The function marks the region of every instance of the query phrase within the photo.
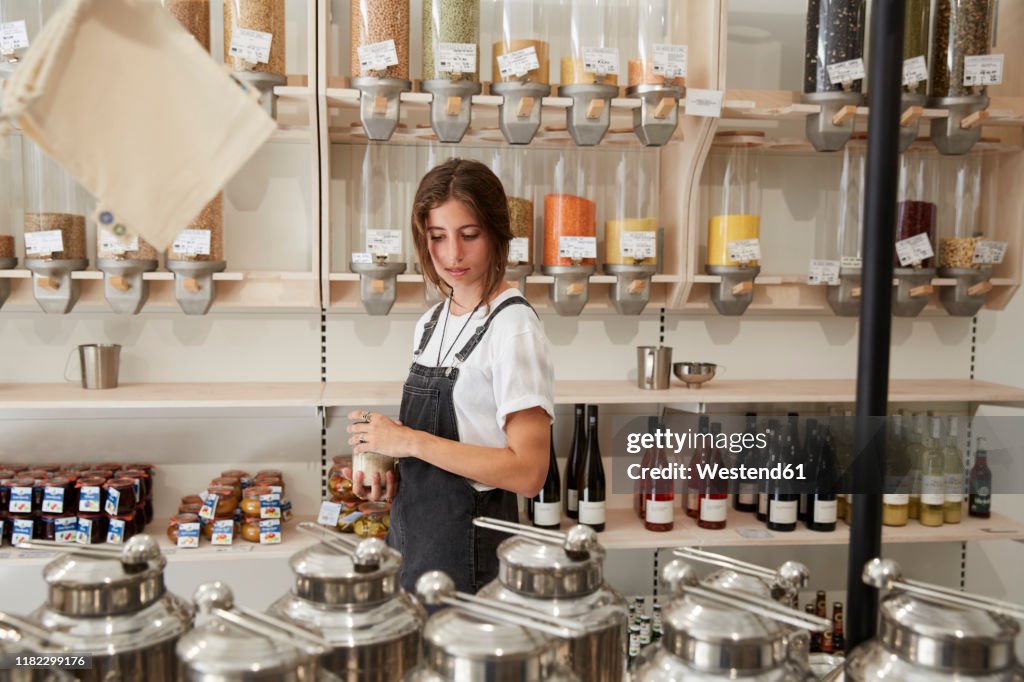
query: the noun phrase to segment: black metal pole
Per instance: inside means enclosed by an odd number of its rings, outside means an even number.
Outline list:
[[[862,289],[858,352],[855,458],[853,464],[852,490],[858,493],[853,505],[848,562],[847,600],[847,641],[850,648],[873,637],[877,629],[878,592],[864,584],[861,577],[864,565],[881,554],[882,501],[881,493],[885,467],[885,429],[872,429],[872,417],[886,416],[889,370],[894,240],[898,183],[898,145],[901,102],[905,0],[873,0],[871,7],[868,140],[864,215]]]

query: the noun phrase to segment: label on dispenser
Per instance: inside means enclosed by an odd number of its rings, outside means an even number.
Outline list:
[[[759,239],[755,238],[754,239],[738,240],[727,242],[727,249],[730,260],[742,263],[746,263],[761,259],[761,252]]]
[[[921,82],[928,80],[928,73],[926,61],[924,56],[918,56],[913,58],[904,60],[903,65],[902,85],[912,87]]]
[[[79,511],[90,513],[101,512],[100,507],[101,489],[97,486],[85,486],[80,489],[79,496]]]
[[[122,544],[124,540],[125,526],[125,521],[120,519],[110,519],[108,526],[108,532],[106,538],[106,542],[109,544]]]
[[[529,262],[530,258],[529,249],[529,238],[513,238],[510,243],[509,258],[509,262]]]
[[[840,282],[839,271],[840,273],[840,262],[833,260],[811,260],[809,269],[807,283],[811,285],[838,285]]]
[[[11,544],[16,547],[23,543],[32,539],[34,522],[33,520],[16,519],[12,521],[12,529]]]
[[[105,513],[112,516],[117,514],[120,500],[120,491],[115,488],[111,487],[107,489],[107,494],[104,506]]]
[[[865,78],[865,67],[863,59],[856,59],[827,65],[827,69],[831,85],[841,85],[845,83],[851,83],[857,80],[861,80]]]
[[[964,56],[964,86],[977,86],[998,85],[1003,82],[1004,60],[1004,54]]]
[[[657,233],[653,231],[640,231],[634,232],[630,231],[621,233],[620,247],[621,255],[626,258],[634,258],[639,259],[652,258],[656,257]]]
[[[196,523],[183,523],[178,525],[178,537],[177,546],[181,548],[198,548],[199,544],[200,525],[197,521]]]
[[[707,117],[720,118],[724,97],[724,91],[718,90],[710,90],[691,88],[687,88],[685,104],[685,115]]]
[[[583,52],[584,70],[602,76],[609,74],[619,74],[619,52],[617,48],[597,47],[583,47]]]
[[[187,229],[181,232],[175,239],[172,245],[172,252],[190,256],[201,255],[210,255],[211,251],[211,231],[207,230]]]
[[[32,486],[25,487],[17,486],[11,488],[10,492],[9,507],[8,511],[12,513],[23,514],[30,514],[32,511]]]
[[[596,258],[596,237],[561,236],[559,239],[559,257],[578,260],[588,258]]]
[[[438,64],[439,70],[455,73],[475,73],[477,69],[477,45],[473,43],[461,43],[441,42],[438,46]]]
[[[399,61],[394,40],[389,38],[388,40],[359,47],[357,49],[361,70],[380,71],[399,64]]]
[[[540,68],[538,57],[534,46],[530,46],[525,48],[497,56],[500,74],[504,78],[515,76],[520,78],[524,76],[529,72]]]
[[[215,520],[214,523],[210,542],[214,545],[231,545],[233,541],[234,522],[232,519]]]
[[[259,525],[260,531],[260,544],[280,544],[282,540],[281,529],[281,523],[279,519],[271,519],[267,520],[261,520]]]
[[[0,54],[8,55],[13,53],[15,50],[29,47],[29,40],[26,27],[26,23],[23,19],[17,21],[0,23]]]
[[[341,513],[342,504],[325,500],[321,504],[317,520],[318,524],[330,527],[336,527]]]
[[[896,242],[896,250],[901,266],[905,267],[917,262],[922,262],[934,256],[934,252],[930,241],[926,233],[920,233],[913,237]]]
[[[687,76],[688,49],[687,45],[663,44],[653,44],[652,67],[653,73],[669,79]]]
[[[137,234],[127,235],[123,238],[112,233],[104,228],[100,228],[100,250],[110,252],[116,254],[121,254],[139,250],[139,239]]]
[[[61,230],[47,230],[36,232],[26,232],[24,236],[26,252],[27,255],[40,255],[44,256],[63,251],[64,248]]]
[[[858,257],[841,257],[840,262],[841,268],[859,269],[862,268],[862,258]]]
[[[375,254],[402,254],[402,249],[401,230],[379,229],[370,229],[366,231],[366,248],[368,253]]]
[[[352,254],[352,262],[364,265],[373,265],[373,254],[366,251],[358,251]]]
[[[999,264],[1003,262],[1008,246],[1007,242],[980,241],[976,243],[972,259],[973,264]]]
[[[260,496],[260,515],[262,519],[281,519],[281,509],[280,496],[277,492]]]
[[[73,516],[55,519],[54,523],[55,527],[55,531],[54,538],[57,543],[64,544],[73,544],[77,542],[78,521],[77,517]]]
[[[254,63],[267,64],[270,56],[273,34],[271,33],[238,27],[235,27],[231,32],[229,51],[230,56]]]

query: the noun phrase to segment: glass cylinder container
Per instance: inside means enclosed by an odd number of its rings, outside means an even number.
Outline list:
[[[355,251],[369,254],[370,262],[378,263],[389,262],[403,262],[403,234],[409,230],[403,229],[408,224],[411,206],[401,204],[392,185],[394,180],[390,172],[390,147],[382,144],[370,143],[364,147],[361,163],[361,180],[358,187],[358,206],[355,226],[359,229],[352,242]]]
[[[223,0],[223,45],[224,61],[233,71],[249,71],[285,76],[285,0]],[[232,50],[232,39],[236,29],[246,29],[271,35],[270,46],[266,61],[252,59],[255,55],[248,51],[243,56]]]
[[[6,259],[16,258],[15,241],[12,232],[13,226],[16,222],[13,214],[14,206],[13,196],[14,188],[15,166],[11,159],[0,157],[0,263]],[[10,144],[13,138],[9,137],[0,141]],[[12,266],[8,263],[2,263],[0,268]]]
[[[658,150],[644,149],[616,151],[611,155],[612,181],[609,190],[613,193],[607,204],[605,227],[605,264],[624,265],[657,265],[657,257],[646,255],[652,251],[657,254],[657,197],[659,158]]]
[[[612,11],[616,5],[603,0],[569,0],[570,54],[560,59],[560,85],[595,84],[618,85],[619,57],[615,37],[616,28]]]
[[[200,44],[207,52],[211,52],[211,23],[210,0],[163,0],[164,6],[170,14],[176,18],[179,22]],[[225,11],[229,11],[227,5],[232,4],[230,0],[225,0]],[[229,10],[235,13],[235,7]]]
[[[931,75],[929,96],[936,98],[985,95],[986,87],[969,85],[965,75],[965,57],[988,54],[992,38],[994,1],[990,0],[935,0],[934,33],[932,40],[932,58],[930,62]]]
[[[865,185],[866,147],[863,139],[854,139],[844,147],[836,175],[836,191],[830,195],[832,204],[828,213],[832,229],[827,229],[825,242],[827,246],[825,258],[831,260],[839,260],[842,268],[859,268],[862,264],[862,234],[863,226],[862,215]]]
[[[862,92],[862,79],[833,82],[827,67],[863,58],[864,51],[866,8],[865,0],[808,0],[804,79],[804,93],[835,92],[839,91]]]
[[[479,81],[480,0],[424,0],[422,11],[422,73],[425,80]],[[473,68],[469,68],[469,56],[473,56]]]
[[[758,260],[753,260],[742,263],[730,258],[729,247],[730,242],[759,239],[760,231],[760,197],[759,170],[762,133],[745,132],[739,133],[721,133],[716,136],[714,146],[706,164],[710,206],[707,245],[707,266],[720,266],[758,265]]]
[[[674,46],[670,47],[671,41],[668,28],[669,16],[669,0],[637,0],[637,23],[636,56],[628,60],[628,86],[645,85],[662,85],[685,86],[685,77],[680,68],[681,52]]]
[[[218,193],[190,223],[185,232],[181,233],[165,254],[168,261],[224,261],[223,210],[223,193]],[[199,232],[209,232],[208,240],[202,237]]]
[[[87,259],[86,234],[86,218],[87,204],[84,191],[68,173],[51,159],[32,140],[22,137],[22,154],[24,193],[24,230],[26,234],[59,231],[62,250],[45,250],[57,245],[56,240],[48,241],[40,247],[42,251],[34,248],[36,241],[26,236],[27,257],[49,257],[55,259]]]
[[[512,146],[494,149],[491,161],[491,169],[502,182],[507,197],[511,232],[513,236],[509,258],[511,264],[528,264],[533,262],[535,206],[535,186],[530,180],[528,164],[533,157],[529,150]]]
[[[491,82],[531,82],[545,84],[550,83],[550,51],[549,32],[552,28],[548,11],[549,3],[526,0],[489,0],[493,6],[491,10],[495,25],[493,35],[498,39],[492,44]]]
[[[931,8],[932,0],[906,0],[905,13],[904,48],[904,61],[921,57],[927,61],[931,28]],[[904,91],[925,93],[926,83],[919,82],[909,86],[904,85]]]
[[[544,266],[596,265],[596,232],[597,217],[596,204],[591,198],[594,188],[586,156],[573,148],[562,151],[551,167],[550,193],[544,196]],[[589,252],[595,255],[578,257],[563,255],[577,248],[584,250],[575,253]],[[564,238],[592,238],[595,251],[587,251],[587,244],[581,240]]]
[[[985,266],[974,262],[975,250],[978,242],[986,240],[986,222],[991,222],[997,197],[994,183],[983,183],[982,178],[983,165],[986,161],[992,164],[998,163],[998,156],[994,154],[989,157],[977,148],[963,156],[942,158],[940,169],[940,196],[950,198],[940,206],[939,223],[938,268],[969,269]]]
[[[912,238],[920,234],[925,234],[934,251],[936,243],[937,195],[937,158],[926,150],[911,149],[899,156],[899,181],[896,232],[895,241],[900,242]],[[894,253],[894,267],[934,268],[934,258],[925,258],[902,267],[898,254]]]
[[[409,80],[410,28],[410,15],[409,0],[351,0],[351,72],[353,77],[371,77]],[[390,48],[387,41],[393,41],[394,53]],[[359,56],[361,47],[364,52],[362,61]]]

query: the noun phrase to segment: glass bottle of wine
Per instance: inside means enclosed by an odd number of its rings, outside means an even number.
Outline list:
[[[606,490],[605,475],[598,440],[598,406],[590,404],[587,408],[587,427],[586,450],[581,462],[577,479],[578,503],[578,520],[580,524],[587,525],[599,532],[605,530],[606,512]]]
[[[561,515],[561,485],[554,443],[553,426],[551,432],[550,455],[548,472],[543,486],[536,496],[532,497],[532,506],[533,514],[532,519],[533,525],[542,528],[551,528],[556,529],[560,527]]]
[[[564,476],[566,488],[563,495],[566,516],[571,519],[578,519],[578,492],[576,486],[580,465],[586,442],[586,404],[575,404],[573,436]]]

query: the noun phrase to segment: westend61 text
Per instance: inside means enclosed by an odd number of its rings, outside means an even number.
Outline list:
[[[677,463],[672,463],[663,467],[644,467],[637,462],[627,467],[627,474],[631,480],[688,480],[693,479],[705,481],[717,480],[724,481],[801,480],[805,480],[804,464],[793,465],[780,463],[770,467],[749,467],[745,465],[727,467],[716,464],[698,464],[693,467]]]

